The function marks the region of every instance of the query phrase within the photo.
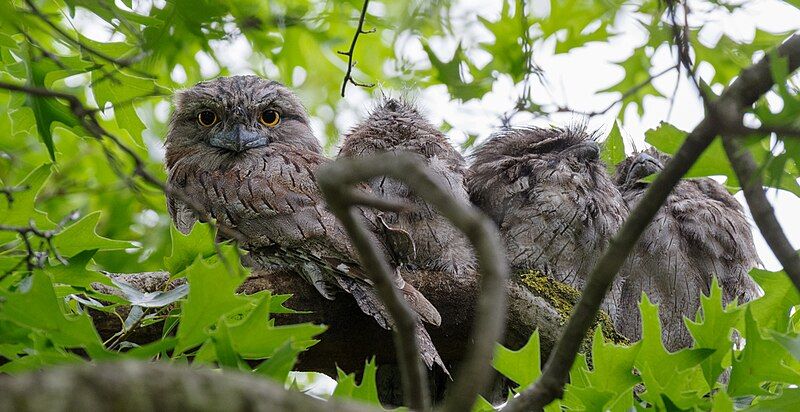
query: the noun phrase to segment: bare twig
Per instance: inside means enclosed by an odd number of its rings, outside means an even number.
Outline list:
[[[42,230],[38,228],[32,218],[29,222],[28,226],[16,226],[0,224],[0,231],[12,232],[16,232],[19,236],[26,250],[25,261],[26,267],[29,272],[35,268],[39,268],[43,265],[50,253],[61,263],[66,265],[68,263],[53,244],[52,240],[57,234],[61,232],[66,225],[76,220],[79,216],[78,211],[73,211],[62,219],[53,229],[47,230]],[[48,252],[34,251],[31,241],[31,237],[40,238],[47,246]]]
[[[481,294],[478,304],[478,312],[472,334],[472,344],[469,348],[464,362],[459,369],[455,384],[449,393],[444,406],[444,411],[461,411],[470,409],[479,391],[484,389],[490,377],[490,364],[495,343],[501,335],[504,326],[506,297],[505,290],[508,268],[497,230],[490,220],[474,207],[455,199],[444,190],[417,159],[411,156],[399,156],[395,153],[359,159],[341,159],[319,170],[317,180],[331,208],[339,209],[337,215],[352,219],[352,212],[347,212],[345,187],[380,176],[386,176],[402,181],[468,237],[476,251],[481,272]],[[419,359],[407,358],[399,360],[404,376],[422,371]],[[359,247],[359,253],[381,259],[370,244],[363,249]],[[411,379],[404,378],[404,389],[411,385],[418,386],[420,382],[406,382]],[[409,347],[414,337],[400,337]],[[386,269],[388,265],[384,262],[372,262],[381,265]],[[404,307],[402,317],[410,312]],[[387,297],[399,300],[397,295]],[[420,389],[415,389],[417,394],[421,393]],[[392,290],[387,295],[397,293]]]
[[[688,136],[673,158],[649,187],[643,198],[633,210],[592,271],[580,299],[573,312],[555,349],[551,355],[540,378],[507,404],[503,411],[540,410],[563,394],[563,388],[583,337],[588,329],[611,283],[643,231],[647,227],[674,187],[718,134],[729,124],[740,122],[743,111],[751,105],[774,85],[770,69],[769,55],[746,69],[716,101],[708,102],[709,113]],[[800,65],[800,35],[794,35],[778,47],[778,54],[788,58],[790,73]]]
[[[653,80],[662,76],[674,70],[678,70],[680,66],[676,64],[665,69],[655,74],[651,74],[644,80],[623,93],[620,97],[604,108],[604,109],[588,112],[577,111],[568,107],[561,106],[557,107],[556,112],[568,112],[583,115],[588,117],[592,117],[605,114],[606,113],[629,97],[635,94],[645,87],[651,84]]]
[[[6,197],[7,201],[9,204],[13,203],[14,198],[14,194],[28,190],[28,186],[10,186],[8,187],[0,187],[0,194]]]
[[[759,175],[758,166],[749,151],[736,139],[732,136],[724,134],[722,138],[725,151],[738,178],[741,183],[744,195],[755,222],[771,249],[798,290],[800,290],[800,256],[789,241],[775,215],[772,207],[765,195],[763,184]]]
[[[785,137],[800,138],[800,128],[791,126],[769,125],[764,125],[754,128],[750,128],[743,126],[737,130],[731,130],[730,135],[753,135],[751,134],[768,135],[774,133],[780,137]]]
[[[360,83],[353,79],[352,74],[352,70],[356,63],[353,59],[354,51],[358,39],[361,34],[375,33],[375,29],[365,30],[362,28],[365,20],[368,8],[369,0],[365,0],[362,8],[357,27],[348,51],[336,51],[340,54],[348,57],[348,63],[341,89],[341,96],[344,97],[347,85],[349,83],[359,87],[374,87],[374,84]]]

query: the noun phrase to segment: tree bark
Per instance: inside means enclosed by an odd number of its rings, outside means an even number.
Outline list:
[[[99,411],[252,411],[291,412],[311,411],[364,412],[378,410],[367,405],[338,400],[322,401],[295,391],[285,390],[282,385],[267,379],[234,371],[220,372],[171,364],[127,361],[96,365],[88,364],[54,367],[40,372],[11,376],[0,376],[0,410],[21,412],[34,411]]]

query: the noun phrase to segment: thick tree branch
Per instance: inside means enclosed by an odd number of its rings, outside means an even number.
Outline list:
[[[374,84],[361,83],[354,80],[352,76],[352,70],[356,63],[353,59],[355,47],[358,39],[361,34],[367,34],[375,32],[375,29],[365,30],[363,28],[369,4],[369,0],[364,0],[363,6],[359,17],[358,24],[348,51],[336,51],[340,54],[348,57],[347,69],[344,77],[341,89],[341,96],[345,98],[345,93],[348,83],[361,87],[373,87]]]
[[[363,412],[379,410],[364,404],[334,400],[325,401],[294,391],[285,390],[282,384],[248,374],[231,371],[223,372],[171,364],[127,361],[95,365],[87,364],[49,368],[44,371],[13,376],[0,376],[0,410],[25,412],[54,411],[82,411],[153,410],[176,411],[180,410],[203,411],[263,411],[286,412],[312,411]]]
[[[502,335],[506,310],[506,282],[508,275],[508,267],[497,230],[491,221],[473,206],[454,200],[427,171],[423,165],[413,156],[399,156],[395,154],[385,154],[368,158],[339,160],[320,170],[317,179],[324,192],[345,183],[351,185],[380,176],[386,176],[403,182],[467,236],[476,252],[481,274],[480,293],[475,323],[472,329],[472,343],[460,368],[454,386],[446,398],[444,411],[461,411],[470,409],[479,392],[485,388],[490,378],[490,366],[495,343]]]
[[[608,249],[599,260],[591,273],[582,295],[555,349],[548,360],[542,375],[536,382],[507,404],[505,411],[541,410],[555,399],[561,396],[571,367],[578,351],[581,338],[591,326],[591,322],[614,278],[643,232],[667,198],[674,187],[719,133],[725,130],[726,125],[739,125],[741,120],[741,113],[774,85],[771,74],[769,57],[766,57],[754,65],[742,71],[741,75],[723,93],[718,100],[709,103],[709,113],[688,136],[673,158],[650,186],[643,198],[631,212],[618,233],[611,241]],[[777,48],[780,55],[788,58],[790,73],[800,65],[800,35],[794,35]]]
[[[729,135],[722,135],[723,143],[726,153],[739,180],[746,200],[756,224],[771,249],[798,290],[800,290],[800,256],[789,241],[775,215],[774,211],[765,194],[763,184],[759,175],[759,167],[747,149],[735,138]]]

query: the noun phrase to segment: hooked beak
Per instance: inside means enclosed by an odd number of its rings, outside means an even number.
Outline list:
[[[236,152],[242,152],[249,149],[265,146],[269,144],[269,139],[262,135],[246,129],[242,124],[237,124],[233,129],[216,134],[211,138],[209,142],[212,146]]]
[[[643,152],[637,155],[631,167],[631,174],[640,179],[653,174],[659,172],[663,169],[663,164],[657,159]]]

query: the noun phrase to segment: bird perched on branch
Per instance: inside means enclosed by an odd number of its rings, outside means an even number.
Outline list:
[[[197,219],[214,218],[222,229],[235,237],[257,263],[293,268],[314,285],[323,296],[332,300],[337,291],[344,290],[353,296],[361,309],[385,328],[391,328],[393,322],[379,299],[368,274],[361,270],[355,250],[342,226],[327,208],[314,178],[315,171],[327,161],[321,154],[321,148],[310,127],[306,111],[296,96],[281,84],[254,76],[234,76],[203,82],[177,94],[166,142],[166,160],[168,175],[168,208],[177,228],[186,234]],[[426,298],[396,272],[393,282],[413,310],[426,322],[437,325],[442,321],[438,312]],[[427,366],[442,362],[421,322],[416,333]],[[357,209],[356,213],[375,234],[383,231],[375,215],[367,209]],[[385,255],[388,249],[382,238],[375,236],[374,243]]]
[[[444,135],[423,116],[412,104],[400,99],[386,98],[374,109],[367,118],[347,133],[338,157],[362,157],[382,153],[410,153],[419,156],[444,188],[457,199],[469,202],[465,179],[466,168],[463,157],[453,148]],[[412,192],[405,184],[390,178],[377,178],[369,183],[374,193],[409,205],[408,210],[397,213],[386,213],[381,216],[387,237],[396,261],[414,269],[426,269],[446,272],[458,276],[475,269],[475,258],[471,247],[463,234],[434,210],[434,208]]]
[[[615,322],[618,330],[632,340],[640,339],[641,322],[637,305],[643,291],[647,293],[650,300],[660,306],[659,314],[662,325],[662,338],[667,349],[674,350],[691,346],[693,340],[683,321],[684,315],[693,319],[700,306],[700,293],[709,294],[713,275],[719,279],[723,294],[723,304],[737,299],[741,302],[749,301],[758,295],[759,289],[747,273],[759,263],[750,228],[741,206],[722,185],[709,178],[680,180],[634,248],[629,264],[631,268],[623,282],[619,315]],[[651,147],[643,152],[632,155],[617,166],[615,181],[629,207],[633,208],[643,196],[649,184],[641,181],[644,177],[659,172],[671,158]]]
[[[546,129],[533,127],[508,129],[498,132],[475,150],[468,187],[471,200],[492,218],[499,227],[505,241],[510,264],[516,270],[538,270],[550,277],[581,290],[595,262],[606,248],[627,214],[627,209],[619,192],[610,178],[600,157],[600,147],[593,136],[580,127]],[[620,284],[615,283],[606,298],[604,309],[613,317]]]

